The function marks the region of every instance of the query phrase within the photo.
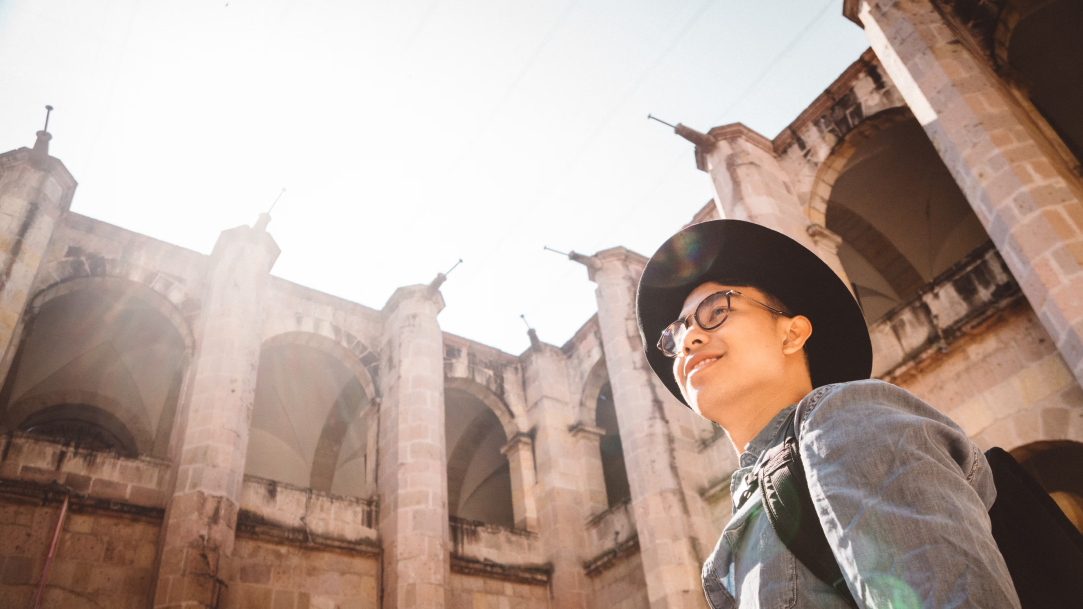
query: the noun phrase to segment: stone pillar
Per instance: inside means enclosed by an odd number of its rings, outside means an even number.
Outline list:
[[[242,226],[222,232],[211,255],[197,331],[197,347],[187,391],[187,408],[178,432],[179,442],[173,455],[176,475],[174,493],[167,508],[153,606],[170,608],[217,607],[224,593],[223,585],[231,581],[232,556],[261,346],[261,335],[270,271],[280,252],[272,237],[262,229]],[[265,216],[258,226],[267,226]]]
[[[381,348],[385,368],[380,375],[381,390],[378,487],[379,495],[379,531],[383,546],[383,599],[385,609],[444,608],[446,583],[449,571],[447,485],[443,359],[443,336],[436,317],[445,305],[439,291],[428,286],[417,285],[398,289],[384,308],[386,319]]]
[[[579,423],[571,429],[571,434],[574,441],[582,472],[582,483],[589,515],[594,515],[606,511],[609,505],[603,465],[601,459],[600,442],[605,433],[604,429]]]
[[[712,129],[707,135],[698,135],[697,160],[700,168],[709,173],[716,196],[715,201],[722,217],[750,221],[785,234],[819,255],[847,284],[851,285],[839,259],[837,250],[840,239],[824,227],[810,222],[798,199],[787,175],[778,162],[770,140],[741,124],[737,123]]]
[[[48,154],[48,143],[52,135],[39,130],[36,143],[33,149],[23,147],[0,155],[0,355],[0,379],[5,378],[18,343],[16,328],[19,323],[39,267],[60,218],[69,208],[77,183],[62,163]]]
[[[539,529],[547,559],[553,566],[552,582],[553,608],[586,609],[592,606],[591,585],[583,570],[583,546],[585,522],[589,514],[583,486],[584,473],[570,429],[577,421],[577,409],[570,395],[564,356],[558,347],[538,342],[523,357],[524,379],[528,413],[536,430],[534,445],[536,455]]]
[[[664,388],[653,380],[653,372],[646,361],[636,323],[634,308],[636,289],[646,258],[619,247],[603,251],[590,258],[577,257],[588,266],[591,280],[597,284],[598,317],[631,491],[631,504],[637,527],[649,600],[651,609],[706,606],[701,587],[700,574],[702,562],[701,545],[695,536],[688,504],[679,474],[674,436],[668,421],[679,412],[670,408],[685,408],[677,402],[663,397]]]
[[[535,492],[536,488],[536,482],[533,441],[527,434],[517,434],[501,449],[501,453],[505,455],[509,461],[512,492],[514,524],[515,528],[530,531],[537,531],[538,521]]]
[[[928,0],[863,0],[846,4],[848,17],[855,11],[877,57],[923,127],[977,215],[1078,381],[1083,383],[1083,249],[1083,190],[1077,177],[1071,176],[1049,142],[984,61],[975,55]]]

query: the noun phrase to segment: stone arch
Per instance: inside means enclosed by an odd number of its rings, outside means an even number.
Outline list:
[[[6,429],[16,429],[34,414],[49,408],[66,405],[85,405],[97,408],[113,416],[124,426],[134,442],[139,454],[143,455],[151,453],[154,443],[155,436],[145,418],[128,408],[116,400],[96,392],[81,390],[64,390],[31,396],[9,407],[4,417],[2,426]]]
[[[70,254],[59,260],[43,265],[39,271],[38,283],[46,286],[38,293],[44,293],[55,286],[73,280],[83,278],[106,278],[125,279],[133,283],[145,286],[159,295],[176,307],[184,318],[193,318],[200,308],[200,300],[191,295],[182,279],[156,270],[136,265],[122,259],[108,258],[80,251],[70,252],[79,248],[69,248]]]
[[[349,333],[342,331],[338,337],[307,331],[287,331],[273,335],[263,341],[262,348],[281,345],[289,345],[308,346],[332,355],[356,376],[370,399],[378,397],[374,376],[362,359],[365,355],[372,353],[364,343]]]
[[[1083,98],[1083,83],[1082,78],[1083,44],[1075,27],[1083,22],[1083,8],[1074,0],[1008,0],[1003,3],[990,44],[990,55],[996,71],[1014,92],[1023,109],[1034,121],[1042,136],[1063,159],[1072,174],[1079,175],[1083,161],[1083,123],[1078,114],[1079,103]],[[1050,54],[1056,54],[1057,61],[1048,61]]]
[[[16,425],[31,412],[26,409],[86,404],[116,417],[134,437],[139,454],[165,457],[183,382],[194,351],[195,337],[189,318],[177,303],[188,306],[193,314],[198,309],[173,280],[133,265],[108,265],[104,261],[90,272],[76,264],[49,271],[50,284],[32,295],[17,330],[18,343],[8,354],[8,374],[0,394],[0,408],[5,424]],[[70,378],[52,392],[47,384],[41,388],[23,387],[31,391],[46,391],[32,394],[16,393],[20,373],[28,366],[27,358],[61,363],[51,372],[63,375],[74,363],[95,361],[106,368],[83,368],[81,380]],[[80,331],[65,338],[76,343],[41,343],[39,333],[49,334],[58,321]],[[127,397],[105,395],[110,392],[97,386],[105,378],[92,375],[110,373],[125,369],[128,379],[109,386]],[[147,410],[136,413],[120,405],[134,399]],[[106,315],[70,325],[88,315],[86,307]],[[112,357],[117,368],[104,363]]]
[[[832,150],[819,166],[812,184],[810,197],[806,207],[806,215],[812,223],[826,226],[826,215],[830,194],[843,168],[857,150],[858,146],[869,139],[875,134],[904,121],[914,117],[908,106],[887,109],[866,118],[836,143]]]
[[[598,396],[604,384],[609,381],[608,370],[603,356],[593,365],[584,382],[579,406],[580,424],[592,427],[596,427],[596,409]]]
[[[1058,441],[1043,441],[1026,444],[1010,452],[1025,470],[1027,470],[1050,495],[1077,529],[1083,530],[1083,478],[1078,473],[1083,470],[1083,443],[1066,440]]]
[[[1038,442],[1070,441],[1083,443],[1083,413],[1079,409],[1062,406],[1048,406],[1050,407],[1028,409],[998,420],[983,429],[971,438],[984,450],[997,446],[1011,453],[1024,446]]]
[[[101,290],[109,292],[128,292],[124,295],[137,299],[146,304],[159,313],[172,324],[181,338],[189,355],[193,352],[195,341],[191,324],[174,302],[168,297],[168,291],[164,292],[146,283],[134,280],[128,277],[107,275],[105,276],[76,276],[53,284],[35,294],[27,307],[28,316],[31,320],[36,317],[43,305],[56,298],[82,290]]]
[[[988,242],[989,236],[962,190],[909,108],[894,108],[877,113],[860,123],[835,145],[819,170],[809,204],[808,215],[842,239],[837,248],[840,260],[869,324],[879,321],[885,314],[909,300],[968,255]]]
[[[488,388],[471,379],[459,377],[445,377],[444,381],[445,391],[452,390],[461,391],[471,395],[487,406],[499,420],[507,438],[510,439],[520,434],[529,433],[529,425],[526,417],[517,415],[513,408]]]
[[[367,416],[373,418],[372,407],[376,402],[376,385],[368,369],[358,356],[370,353],[367,346],[348,333],[342,332],[332,336],[305,331],[285,331],[264,340],[261,349],[263,354],[273,353],[277,348],[299,347],[319,352],[341,365],[349,380],[339,389],[320,426],[317,438],[311,450],[311,462],[304,464],[308,487],[321,492],[331,492],[341,463],[343,447],[352,428]],[[371,485],[368,451],[368,433],[363,429],[357,433],[364,434],[359,441],[364,462],[363,469],[367,483]],[[307,449],[304,454],[298,454],[296,466],[308,456]],[[303,476],[299,471],[289,475],[296,477]],[[261,355],[261,369],[265,363]]]
[[[537,514],[533,506],[526,506],[527,489],[519,485],[525,484],[521,469],[526,463],[533,470],[533,458],[513,458],[514,451],[524,448],[515,440],[524,441],[530,451],[529,435],[519,432],[520,422],[509,407],[492,391],[472,379],[445,378],[445,445],[447,453],[447,483],[449,516],[484,522],[513,529],[516,522],[528,513]]]
[[[366,389],[372,397],[379,398],[379,355],[363,340],[331,321],[308,315],[297,313],[293,315],[269,315],[263,330],[264,341],[277,340],[277,337],[296,334],[307,336],[319,336],[327,339],[332,343],[336,343],[349,353],[348,357],[341,352],[337,356],[345,365],[348,358],[356,359],[365,370],[369,383]],[[352,368],[352,364],[346,364]]]
[[[1009,44],[1015,29],[1021,21],[1039,10],[1057,2],[1059,0],[1006,0],[1000,10],[999,18],[997,19],[993,36],[991,54],[998,69],[1003,69],[1009,66]]]
[[[464,476],[477,447],[482,441],[498,427],[498,422],[486,417],[480,417],[469,425],[454,447],[449,447],[450,451],[447,457],[448,480],[461,480]],[[463,498],[460,495],[462,489],[460,485],[449,484],[448,493],[448,507],[453,510],[457,508]]]

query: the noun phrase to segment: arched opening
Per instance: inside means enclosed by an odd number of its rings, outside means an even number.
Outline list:
[[[310,345],[288,342],[266,344],[261,353],[245,468],[245,473],[319,491],[354,497],[370,497],[374,491],[375,467],[373,409],[368,408],[370,399],[356,375],[335,356]]]
[[[613,507],[630,499],[630,490],[611,386],[607,380],[599,391],[596,408],[596,425],[605,431],[599,442],[608,506]]]
[[[501,451],[508,439],[500,420],[485,403],[469,392],[449,387],[445,392],[448,504],[449,516],[514,529],[514,514],[509,460]]]
[[[1031,473],[1056,502],[1061,509],[1077,529],[1083,532],[1083,478],[1080,474],[1083,470],[1083,444],[1070,441],[1045,441],[1028,444],[1010,452],[1030,474]]]
[[[918,122],[912,116],[902,120],[890,116],[886,126],[866,136],[867,130],[855,132],[865,139],[845,148],[851,152],[831,188],[826,213],[826,226],[842,238],[838,254],[859,298],[867,321],[872,324],[988,240],[988,235]]]
[[[1030,6],[1012,30],[1008,45],[1008,62],[1026,90],[1030,100],[1079,161],[1083,161],[1083,87],[1083,4],[1075,0],[1021,2]]]
[[[66,289],[42,303],[30,320],[0,395],[4,429],[24,429],[34,434],[91,448],[115,450],[127,456],[147,455],[165,458],[188,355],[187,342],[173,322],[161,312],[161,298],[143,286],[125,281],[107,279]]]

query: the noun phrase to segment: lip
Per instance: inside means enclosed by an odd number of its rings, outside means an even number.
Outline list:
[[[684,372],[686,380],[694,370],[697,365],[705,360],[720,359],[724,354],[712,354],[703,353],[693,356],[685,365]],[[708,367],[711,364],[707,364]]]

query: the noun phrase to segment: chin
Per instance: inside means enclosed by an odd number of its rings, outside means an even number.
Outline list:
[[[736,396],[740,396],[742,390],[738,387],[730,387],[722,388],[712,384],[706,384],[703,388],[684,391],[684,397],[692,407],[692,410],[720,425],[729,404],[733,404]]]
[[[710,385],[699,390],[685,393],[686,400],[693,410],[705,418],[715,422],[721,424],[720,417],[725,404],[730,401],[720,392],[711,390]]]

